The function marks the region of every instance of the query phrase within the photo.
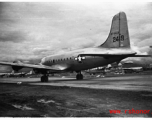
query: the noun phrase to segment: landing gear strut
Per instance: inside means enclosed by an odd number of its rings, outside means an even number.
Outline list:
[[[78,80],[82,80],[83,78],[83,74],[82,76],[81,72],[78,72],[77,76],[76,74],[76,79]]]
[[[43,74],[43,76],[41,78],[41,82],[48,82],[48,75],[47,74]]]

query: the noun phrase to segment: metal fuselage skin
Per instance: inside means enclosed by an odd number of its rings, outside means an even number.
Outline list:
[[[63,54],[59,54],[48,56],[42,59],[41,62],[42,65],[51,66],[61,66],[66,68],[67,69],[63,71],[78,71],[85,70],[101,66],[104,66],[114,62],[120,61],[127,57],[122,56],[104,57],[96,55],[97,56],[85,56],[85,59],[84,59],[80,62],[74,59],[77,58],[79,54],[95,53],[96,54],[107,54],[111,53],[112,54],[116,54],[118,53],[124,55],[129,55],[134,54],[136,53],[129,48],[101,48],[98,47],[94,48],[89,48],[83,49],[72,51],[67,52]]]

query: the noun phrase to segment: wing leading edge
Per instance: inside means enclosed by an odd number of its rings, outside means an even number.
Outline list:
[[[0,65],[15,66],[22,67],[31,68],[38,69],[42,69],[56,71],[61,71],[66,69],[67,67],[66,66],[56,65],[50,66],[40,65],[42,64],[36,65],[32,64],[18,63],[4,62],[0,62]]]

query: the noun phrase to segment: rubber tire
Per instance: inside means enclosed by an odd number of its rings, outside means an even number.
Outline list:
[[[83,80],[83,76],[84,75],[80,74],[80,80]]]
[[[44,78],[43,77],[45,76],[41,76],[41,82],[44,82]]]
[[[76,77],[77,80],[79,80],[79,74],[77,74]]]
[[[48,76],[45,76],[45,81],[43,82],[48,82]]]
[[[77,80],[82,80],[83,79],[83,75],[81,74],[77,74],[76,77]]]
[[[43,76],[45,75],[41,76],[41,82],[48,82],[48,76]]]

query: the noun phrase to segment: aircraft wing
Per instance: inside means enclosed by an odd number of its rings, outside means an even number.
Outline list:
[[[66,69],[67,67],[68,66],[56,65],[50,66],[40,65],[42,64],[37,65],[31,64],[22,63],[18,63],[4,62],[0,62],[0,65],[15,66],[20,67],[32,68],[37,69],[43,69],[55,71],[61,71]]]

